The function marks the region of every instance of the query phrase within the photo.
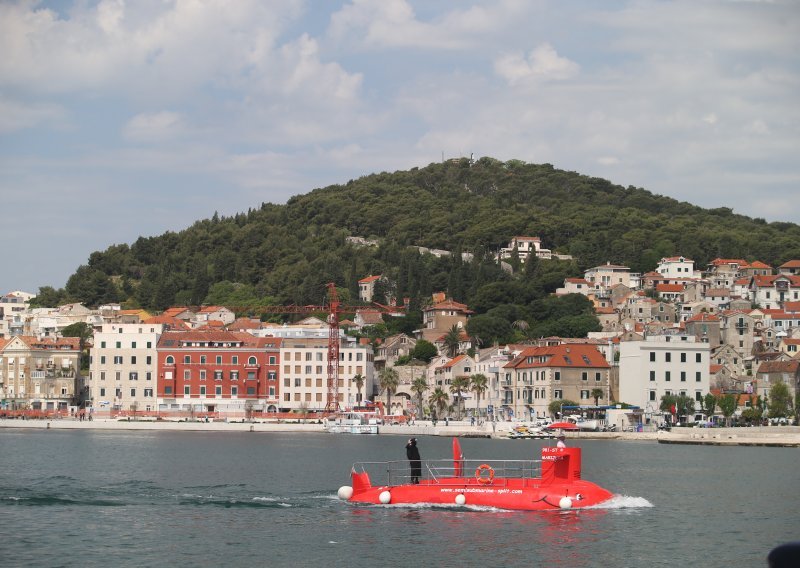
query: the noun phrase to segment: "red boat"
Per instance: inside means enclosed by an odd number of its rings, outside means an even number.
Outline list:
[[[338,497],[351,502],[388,505],[409,504],[464,505],[485,506],[511,510],[547,510],[581,508],[597,505],[611,498],[611,493],[595,484],[581,479],[581,448],[542,447],[541,460],[474,461],[464,459],[458,440],[453,438],[453,461],[423,461],[423,476],[417,484],[410,483],[409,467],[407,462],[356,463],[351,470],[352,485],[339,488]],[[385,484],[373,485],[369,471],[375,473],[379,471],[387,476]]]

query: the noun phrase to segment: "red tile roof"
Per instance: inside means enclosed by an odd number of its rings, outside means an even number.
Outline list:
[[[771,269],[772,267],[760,261],[757,260],[751,263],[750,262],[749,268],[762,269]]]
[[[720,321],[719,317],[714,314],[710,314],[706,312],[701,312],[688,319],[686,323],[693,322],[716,322]]]
[[[160,315],[152,317],[147,319],[142,322],[144,324],[162,324],[174,330],[186,330],[191,329],[185,321],[172,316],[167,315],[166,312]]]
[[[757,373],[797,373],[800,366],[800,361],[796,360],[792,360],[788,361],[764,361],[759,367]]]
[[[380,279],[382,275],[371,275],[360,280],[357,282],[362,283],[368,283],[376,281]]]
[[[528,368],[550,368],[554,367],[565,368],[609,368],[610,366],[600,351],[592,345],[576,344],[568,344],[566,345],[558,345],[528,348],[524,350],[513,360],[504,366],[507,368],[523,369]],[[533,357],[532,362],[528,362],[528,357]],[[544,362],[539,361],[540,358],[544,358]]]
[[[684,287],[679,284],[658,284],[656,287],[657,292],[662,293],[679,293],[684,291]]]
[[[800,260],[791,260],[781,265],[780,266],[779,268],[800,268]]]

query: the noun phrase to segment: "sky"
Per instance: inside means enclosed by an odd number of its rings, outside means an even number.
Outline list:
[[[800,3],[794,1],[700,0],[234,0],[2,0],[0,10],[0,240],[3,244],[0,293],[21,289],[35,294],[42,285],[60,288],[93,251],[187,227],[214,214],[229,215],[376,172],[403,170],[453,157],[483,156],[540,163],[637,187],[705,207],[732,207],[735,212],[772,221],[800,222],[800,103]]]

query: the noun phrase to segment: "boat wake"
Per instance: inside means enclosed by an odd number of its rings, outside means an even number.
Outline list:
[[[653,507],[653,504],[646,499],[647,498],[621,495],[616,494],[610,499],[602,503],[585,508],[590,509],[624,509],[647,508]]]

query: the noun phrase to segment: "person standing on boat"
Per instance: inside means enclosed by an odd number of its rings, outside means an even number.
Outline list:
[[[565,439],[565,438],[564,434],[560,434],[557,439],[558,439],[558,441],[556,445],[557,448],[566,448]]]
[[[416,438],[410,438],[406,446],[406,452],[410,467],[410,476],[412,484],[418,484],[421,476],[421,459],[419,451],[417,447],[417,442]]]

